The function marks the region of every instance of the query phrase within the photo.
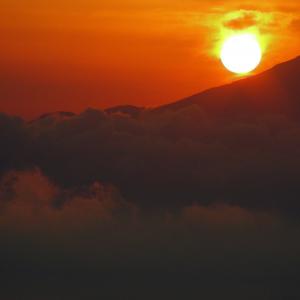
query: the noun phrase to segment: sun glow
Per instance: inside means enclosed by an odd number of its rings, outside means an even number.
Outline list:
[[[230,71],[237,74],[245,74],[250,72],[254,70],[259,64],[261,60],[262,56],[262,51],[259,43],[255,35],[245,33],[232,36],[225,41],[222,47],[221,52],[221,60],[224,66]]]

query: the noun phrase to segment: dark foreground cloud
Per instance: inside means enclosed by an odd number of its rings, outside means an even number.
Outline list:
[[[298,296],[299,258],[300,243],[297,238],[300,230],[300,226],[296,223],[269,212],[257,212],[233,205],[218,204],[206,206],[195,203],[191,205],[182,206],[180,211],[146,214],[122,198],[115,188],[97,183],[80,190],[62,189],[52,183],[38,170],[7,173],[1,184],[1,191],[10,189],[9,198],[1,198],[0,230],[1,293],[5,299],[23,299],[27,300],[44,299],[135,299],[200,299],[281,299]],[[59,207],[54,203],[63,195],[65,200]]]
[[[130,111],[106,113],[98,110],[88,110],[78,115],[64,113],[48,115],[29,123],[2,114],[0,136],[3,143],[0,152],[1,177],[0,190],[0,254],[2,294],[5,299],[50,299],[181,299],[285,299],[295,297],[298,291],[300,245],[297,238],[300,228],[297,219],[299,215],[300,126],[297,120],[279,114],[227,117],[216,117],[197,106],[190,106],[177,111],[154,112],[146,111],[130,116]]]
[[[119,114],[110,114],[95,110],[88,110],[79,115],[58,114],[47,116],[30,123],[6,116],[2,116],[3,122],[0,133],[3,145],[0,150],[1,169],[3,174],[7,171],[38,168],[49,181],[64,190],[82,191],[96,182],[114,186],[126,201],[133,203],[142,209],[175,210],[194,203],[205,205],[217,203],[223,203],[251,209],[294,215],[298,215],[300,206],[298,199],[299,192],[300,164],[299,156],[300,126],[297,120],[278,114],[248,116],[242,115],[231,118],[215,117],[195,105],[176,111],[167,111],[158,113],[145,111],[138,117],[130,117]],[[58,206],[68,200],[65,195],[55,202]]]

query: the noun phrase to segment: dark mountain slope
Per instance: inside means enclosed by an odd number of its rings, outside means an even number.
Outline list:
[[[283,113],[289,115],[300,116],[300,56],[295,59],[278,65],[271,69],[258,75],[237,81],[231,84],[211,89],[171,104],[165,105],[155,109],[154,112],[163,112],[167,110],[178,110],[193,105],[198,105],[206,111],[225,116],[232,116],[237,114],[278,113]]]

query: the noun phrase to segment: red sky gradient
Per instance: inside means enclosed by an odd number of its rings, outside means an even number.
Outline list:
[[[42,113],[59,110],[67,110],[78,112],[88,107],[103,108],[120,104],[133,104],[141,106],[155,106],[176,100],[213,86],[232,81],[236,78],[223,68],[217,56],[217,48],[222,40],[224,31],[233,31],[255,29],[264,41],[265,47],[263,61],[257,72],[262,71],[278,63],[299,55],[300,43],[300,3],[296,1],[255,1],[241,5],[234,1],[124,0],[101,1],[91,0],[54,0],[50,1],[28,0],[2,0],[0,6],[0,32],[1,36],[0,59],[0,111],[32,118]]]

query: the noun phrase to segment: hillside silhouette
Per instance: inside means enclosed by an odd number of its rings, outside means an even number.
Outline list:
[[[203,109],[214,114],[226,117],[242,114],[242,115],[279,113],[298,117],[300,113],[300,55],[298,57],[290,61],[277,65],[271,69],[260,74],[243,79],[224,86],[213,88],[171,104],[164,105],[155,109],[156,112],[163,112],[169,110],[175,111],[193,105],[198,105]]]

